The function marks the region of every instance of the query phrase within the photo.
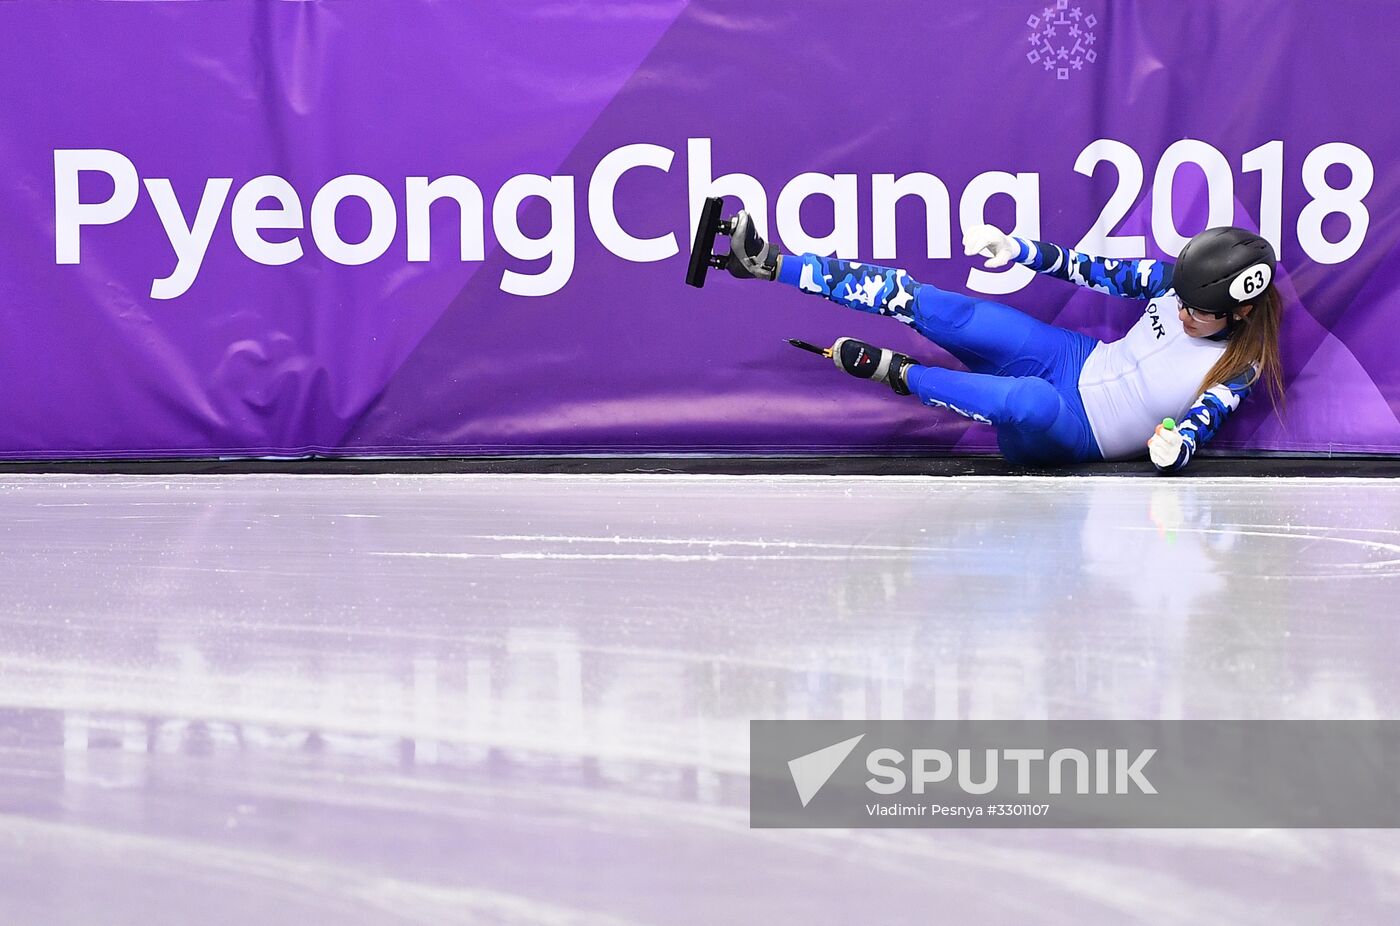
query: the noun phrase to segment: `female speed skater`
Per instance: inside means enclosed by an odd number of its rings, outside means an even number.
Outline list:
[[[807,254],[789,256],[763,240],[744,211],[730,221],[730,257],[722,264],[736,277],[779,281],[854,309],[896,318],[943,347],[968,368],[966,372],[921,365],[907,355],[841,337],[829,351],[836,366],[855,376],[889,384],[895,392],[996,427],[1000,451],[1013,464],[1051,465],[1134,458],[1147,452],[1159,473],[1182,470],[1261,379],[1278,409],[1283,397],[1278,346],[1282,300],[1273,283],[1276,255],[1267,240],[1238,227],[1211,228],[1190,239],[1175,264],[1152,260],[1094,258],[1057,245],[1008,236],[992,226],[976,227],[963,238],[967,256],[984,255],[989,270],[1014,262],[1097,291],[1147,301],[1145,312],[1122,339],[1107,342],[1042,322],[998,302],[948,292],[912,279],[905,271]]]

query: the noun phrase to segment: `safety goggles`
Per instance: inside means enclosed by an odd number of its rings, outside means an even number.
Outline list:
[[[1232,314],[1233,310],[1218,311],[1212,311],[1191,306],[1182,301],[1181,305],[1192,319],[1199,320],[1218,320],[1227,318]]]

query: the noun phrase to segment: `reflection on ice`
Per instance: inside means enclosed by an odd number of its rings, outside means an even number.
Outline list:
[[[1187,832],[763,832],[747,830],[747,737],[750,718],[1391,717],[1397,712],[1395,598],[1400,489],[1382,481],[1143,479],[540,478],[438,476],[414,478],[201,477],[157,480],[11,477],[0,484],[0,588],[0,923],[108,922],[91,892],[100,887],[107,912],[145,910],[143,922],[182,922],[217,898],[210,922],[638,922],[926,922],[931,903],[953,918],[1103,921],[1161,903],[1167,922],[1275,922],[1305,914],[1311,899],[1349,893],[1362,912],[1382,909],[1397,890],[1396,841],[1387,834]],[[168,890],[164,915],[137,899]]]

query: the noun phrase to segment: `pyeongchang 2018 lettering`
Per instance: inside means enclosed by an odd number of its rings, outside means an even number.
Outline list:
[[[388,183],[359,173],[334,177],[315,190],[299,190],[285,178],[270,174],[244,179],[210,177],[199,190],[176,191],[170,178],[142,176],[133,160],[113,149],[87,148],[54,150],[55,258],[58,265],[81,264],[83,228],[117,225],[133,215],[144,189],[174,255],[174,267],[152,279],[150,294],[155,300],[179,299],[195,285],[217,228],[226,223],[238,251],[255,263],[279,267],[302,259],[309,244],[330,261],[349,266],[368,264],[388,255],[403,224],[404,260],[427,263],[433,257],[429,209],[439,201],[452,201],[458,210],[457,258],[463,262],[485,260],[488,203],[481,187],[467,176],[410,176]],[[906,198],[922,202],[928,259],[950,258],[954,233],[951,194],[945,182],[930,172],[861,175],[808,173],[790,178],[777,194],[774,211],[776,237],[788,251],[885,261],[897,259],[896,205]],[[506,179],[490,200],[490,230],[497,245],[516,261],[548,262],[538,273],[505,269],[499,282],[502,292],[527,297],[548,296],[566,287],[575,267],[577,234],[575,177],[524,173]],[[1363,200],[1374,182],[1374,166],[1364,150],[1342,141],[1314,147],[1301,162],[1301,181],[1310,198],[1295,217],[1298,242],[1312,260],[1326,264],[1341,263],[1357,253],[1371,221]],[[601,158],[587,180],[586,222],[599,243],[615,256],[638,264],[667,260],[682,252],[676,230],[652,236],[622,226],[616,211],[617,188],[624,175],[643,168],[669,174],[677,152],[658,144],[621,145]],[[1205,141],[1183,138],[1168,147],[1157,162],[1151,188],[1151,229],[1155,243],[1168,254],[1177,254],[1190,236],[1178,228],[1170,193],[1179,170],[1191,164],[1204,175],[1209,226],[1234,224],[1235,171],[1226,156]],[[1105,161],[1117,170],[1117,186],[1075,248],[1113,259],[1147,256],[1146,236],[1112,234],[1142,195],[1146,174],[1140,154],[1121,141],[1099,138],[1080,151],[1073,170],[1088,177]],[[769,237],[769,193],[759,179],[737,171],[714,177],[711,138],[690,138],[686,145],[687,228],[694,229],[705,197],[734,197],[754,216],[761,235]],[[1040,174],[989,170],[972,178],[958,195],[958,230],[982,224],[991,198],[1008,196],[1014,207],[1014,236],[1041,237]],[[1260,173],[1259,230],[1282,257],[1284,142],[1275,139],[1242,155],[1240,173]],[[1017,292],[1035,276],[1026,266],[994,272],[971,268],[966,288],[992,296]],[[369,208],[369,232],[360,241],[346,241],[337,225],[337,207],[353,198]],[[813,197],[829,200],[834,218],[830,233],[813,234],[802,226],[802,204]],[[549,228],[537,238],[524,233],[519,222],[519,207],[534,197],[548,206]],[[82,174],[104,174],[112,193],[84,200],[79,190]],[[1347,234],[1335,242],[1322,235],[1323,220],[1336,213],[1347,218]],[[1332,186],[1325,175],[1336,164],[1350,172],[1345,185]],[[871,253],[859,254],[863,218],[869,222]]]

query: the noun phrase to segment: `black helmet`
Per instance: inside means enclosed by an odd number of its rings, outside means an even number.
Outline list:
[[[1239,227],[1219,227],[1206,230],[1190,239],[1177,258],[1172,283],[1183,304],[1215,314],[1226,315],[1236,308],[1256,300],[1272,282],[1276,265],[1275,249],[1263,238]]]

